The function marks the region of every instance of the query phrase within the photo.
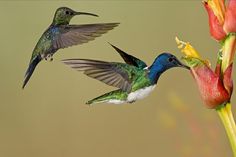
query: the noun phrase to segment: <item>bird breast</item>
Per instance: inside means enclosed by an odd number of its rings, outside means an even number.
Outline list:
[[[157,85],[153,85],[151,86],[150,86],[143,88],[140,89],[130,93],[128,96],[127,101],[130,102],[134,102],[134,101],[142,99],[146,97],[153,91],[156,86]]]

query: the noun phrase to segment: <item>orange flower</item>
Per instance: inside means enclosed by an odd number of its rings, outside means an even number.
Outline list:
[[[224,32],[222,25],[223,26],[219,19],[215,14],[206,1],[205,3],[204,1],[204,5],[208,13],[209,21],[210,33],[213,38],[219,41],[225,38],[226,36],[225,30]],[[221,17],[220,19],[222,19]]]
[[[184,55],[183,59],[190,68],[191,73],[196,82],[197,83],[200,94],[205,104],[208,108],[216,108],[220,105],[229,101],[231,97],[233,86],[232,77],[231,79],[232,69],[232,64],[227,68],[223,74],[222,76],[220,71],[221,67],[221,64],[217,64],[217,66],[215,72],[211,69],[208,61],[206,60],[201,59],[200,56],[194,48],[188,43],[181,41],[177,38],[176,37],[176,41],[178,45],[178,47],[184,54]]]
[[[204,1],[204,5],[207,11],[209,19],[209,24],[211,36],[215,39],[219,41],[225,39],[226,35],[233,32],[236,32],[236,0],[228,0],[228,4],[226,8],[224,0],[206,0],[208,1]]]
[[[225,13],[225,18],[224,29],[226,33],[235,32],[236,32],[236,0],[229,0],[226,12]]]

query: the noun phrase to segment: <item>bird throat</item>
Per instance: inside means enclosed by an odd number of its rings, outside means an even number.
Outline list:
[[[148,76],[152,83],[152,84],[156,84],[160,76],[166,69],[161,66],[156,66],[154,65],[150,67],[150,72],[149,70]]]
[[[54,19],[53,20],[52,25],[68,25],[72,17],[62,17],[58,15],[55,15]]]

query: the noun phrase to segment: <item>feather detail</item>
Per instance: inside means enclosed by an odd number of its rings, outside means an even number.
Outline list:
[[[107,62],[94,60],[84,59],[65,59],[67,60],[62,60],[62,62],[74,69],[80,71],[84,71],[84,75],[85,74],[90,77],[98,80],[108,85],[116,87],[121,89],[124,91],[130,92],[131,90],[131,82],[132,82],[129,77],[129,74],[125,70],[120,67],[122,66],[116,66],[119,64],[117,63]],[[118,63],[120,64],[122,64],[123,63]]]
[[[53,48],[55,49],[66,48],[75,45],[83,44],[95,39],[95,38],[100,36],[105,33],[117,26],[120,24],[118,23],[102,23],[100,24],[93,24],[75,25],[63,25],[59,27],[59,32],[61,33],[57,33],[53,41]]]

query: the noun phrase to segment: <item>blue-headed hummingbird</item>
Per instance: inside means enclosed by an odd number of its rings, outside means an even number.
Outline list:
[[[99,103],[103,102],[108,103],[120,104],[125,103],[131,103],[148,96],[151,92],[155,88],[159,78],[165,71],[171,68],[176,67],[180,67],[184,68],[189,69],[189,67],[181,63],[173,54],[167,53],[163,53],[159,54],[149,68],[146,63],[139,59],[125,52],[118,48],[113,45],[110,45],[119,53],[126,63],[112,62],[100,61],[96,60],[84,59],[68,59],[62,60],[62,62],[79,71],[83,71],[86,75],[90,77],[98,80],[108,85],[113,86],[120,89],[104,94],[87,102],[87,104]]]

